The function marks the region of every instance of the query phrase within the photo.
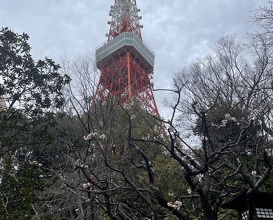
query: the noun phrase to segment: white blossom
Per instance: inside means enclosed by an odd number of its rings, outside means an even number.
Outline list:
[[[84,183],[83,186],[83,188],[87,189],[88,188],[92,185],[88,182],[89,183]]]
[[[40,167],[42,167],[44,165],[41,163],[36,162],[38,161],[29,161],[28,160],[29,164],[34,165]]]
[[[76,166],[81,166],[81,160],[79,159],[77,159],[75,163]]]
[[[168,131],[173,132],[174,131],[174,127],[170,125],[168,129]]]
[[[86,136],[84,136],[84,140],[89,140],[93,137],[97,136],[99,134],[96,132],[92,132],[94,133],[91,133]]]
[[[268,155],[268,156],[272,156],[273,154],[272,149],[267,149],[265,150]]]
[[[36,161],[30,161],[28,162],[32,165],[38,165],[38,162]]]
[[[246,152],[248,156],[251,156],[252,154],[253,153],[249,150]]]
[[[213,123],[212,121],[211,126],[216,127],[218,127],[218,125]]]
[[[130,104],[126,104],[123,106],[125,110],[127,110],[131,109],[132,106]]]
[[[187,163],[188,165],[189,161],[187,156],[183,156],[185,157],[182,157],[183,162]]]
[[[225,118],[229,119],[230,118],[230,114],[225,114]]]
[[[87,140],[92,139],[88,137],[90,136],[84,136],[84,138],[83,136],[84,140]]]
[[[175,138],[174,143],[174,145],[178,147],[180,145],[180,141],[179,138]]]
[[[236,123],[238,124],[236,125],[240,125],[241,124],[237,123],[237,119],[235,117],[231,117],[231,115],[229,114],[225,114],[225,119],[222,120],[220,125],[219,126],[215,125],[217,124],[211,123],[212,126],[218,127],[216,128],[226,127],[226,126],[228,122],[228,121],[232,121]]]
[[[202,174],[198,174],[197,177],[199,182],[201,183],[203,181],[204,175]]]
[[[192,194],[192,191],[189,187],[187,190],[188,194]]]
[[[167,206],[170,207],[171,207],[178,210],[181,208],[182,204],[182,202],[180,201],[175,201],[174,203],[170,202],[167,203]]]
[[[256,176],[257,175],[257,171],[253,170],[251,173],[252,176]]]
[[[180,201],[175,201],[174,205],[178,206],[177,207],[177,211],[178,210],[181,208],[182,204],[182,202]]]
[[[59,174],[59,176],[61,179],[61,180],[65,181],[65,176],[64,176],[61,174]]]

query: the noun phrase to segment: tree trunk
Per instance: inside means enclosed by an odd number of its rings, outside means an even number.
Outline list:
[[[203,220],[217,220],[218,218],[217,212],[214,212],[210,210],[206,210],[208,211],[205,211],[204,215],[205,213],[205,218],[204,216]]]

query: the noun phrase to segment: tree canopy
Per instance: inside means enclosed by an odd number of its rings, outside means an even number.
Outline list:
[[[42,150],[52,139],[48,128],[53,125],[55,116],[64,104],[63,87],[70,82],[69,76],[59,74],[58,69],[61,67],[52,60],[48,58],[35,62],[32,58],[30,51],[31,47],[28,43],[29,36],[24,33],[20,35],[6,28],[2,28],[0,32],[0,97],[3,104],[0,110],[0,162],[1,166],[0,175],[0,190],[1,194],[0,209],[1,215],[6,219],[30,219],[34,212],[32,206],[37,198],[36,192],[43,189],[42,171],[38,169],[42,167],[43,159],[36,153]]]

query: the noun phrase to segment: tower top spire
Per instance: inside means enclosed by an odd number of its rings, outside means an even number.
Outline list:
[[[143,26],[139,24],[139,20],[140,21],[142,17],[137,14],[141,11],[138,9],[136,4],[136,0],[115,0],[115,3],[111,7],[109,15],[113,18],[107,23],[110,24],[110,28],[108,36],[108,42],[110,41],[124,32],[131,32],[135,33],[142,41],[141,33],[141,29]]]

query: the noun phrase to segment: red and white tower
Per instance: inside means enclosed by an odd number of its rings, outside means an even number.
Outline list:
[[[137,13],[141,11],[137,7],[136,0],[115,0],[114,6],[111,6],[110,15],[113,19],[107,24],[110,24],[110,28],[107,42],[101,46],[96,51],[96,64],[101,73],[94,99],[95,101],[99,99],[103,100],[109,95],[115,96],[122,105],[129,100],[139,100],[144,110],[154,115],[158,115],[158,111],[154,97],[150,80],[150,78],[153,72],[155,55],[149,47],[142,41],[141,30],[143,26],[139,24],[141,17]]]

